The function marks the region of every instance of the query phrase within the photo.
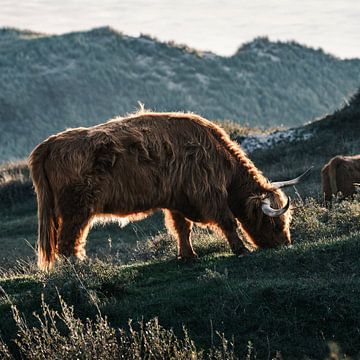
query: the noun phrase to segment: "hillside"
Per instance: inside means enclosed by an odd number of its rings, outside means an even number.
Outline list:
[[[299,173],[310,166],[314,166],[311,176],[305,183],[298,186],[301,193],[321,198],[320,189],[320,172],[323,165],[331,158],[336,155],[352,155],[360,153],[360,88],[357,93],[353,95],[345,105],[332,114],[304,126],[263,136],[262,140],[259,147],[251,152],[251,157],[270,179],[290,177]],[[238,138],[238,140],[243,143],[249,140],[244,137]],[[264,137],[270,141],[265,142]]]
[[[0,162],[26,156],[36,143],[51,134],[69,127],[95,124],[117,115],[133,111],[137,106],[137,100],[155,110],[179,110],[194,111],[212,119],[231,119],[254,126],[270,126],[282,124],[286,126],[297,126],[314,118],[333,111],[360,85],[360,60],[340,60],[319,50],[315,50],[295,43],[271,42],[263,37],[242,46],[232,57],[221,57],[214,54],[201,52],[171,43],[163,43],[146,36],[135,38],[116,32],[109,28],[99,28],[92,31],[53,36],[11,29],[0,29]]]
[[[33,249],[36,235],[36,208],[26,162],[10,163],[2,167],[0,173],[0,236],[1,246],[0,271],[0,358],[58,359],[62,356],[70,359],[123,358],[186,359],[330,359],[357,358],[359,354],[360,292],[359,272],[360,230],[360,195],[353,201],[335,202],[332,208],[325,208],[315,199],[321,199],[319,169],[327,159],[335,154],[360,152],[360,91],[342,108],[318,121],[293,129],[267,134],[226,123],[226,129],[243,144],[256,136],[262,138],[261,145],[248,156],[273,180],[288,178],[315,164],[315,169],[307,182],[298,188],[302,198],[311,195],[315,198],[297,202],[291,230],[294,246],[287,248],[256,251],[248,257],[238,258],[232,255],[225,240],[211,231],[196,228],[193,238],[199,259],[184,263],[176,261],[175,241],[163,232],[163,218],[159,215],[120,229],[113,225],[93,229],[90,233],[87,249],[91,259],[82,263],[64,262],[52,273],[46,274],[36,269]],[[34,316],[34,312],[41,314],[42,323]],[[74,310],[61,303],[59,296]],[[128,319],[134,320],[129,331]],[[126,330],[114,332],[118,326]],[[189,331],[184,334],[183,325]],[[139,327],[138,321],[146,323]]]
[[[224,128],[230,133],[231,137],[243,145],[248,152],[249,156],[268,178],[275,181],[291,178],[298,175],[310,167],[315,166],[307,181],[297,186],[299,193],[303,199],[310,196],[322,201],[320,171],[323,165],[332,157],[339,154],[353,154],[360,153],[360,91],[340,109],[322,119],[300,127],[268,134],[242,127],[234,123],[223,123]],[[14,163],[9,163],[0,167],[0,229],[2,248],[0,259],[0,267],[12,263],[15,256],[25,257],[33,255],[33,249],[29,246],[25,246],[24,239],[34,245],[36,234],[36,207],[34,194],[26,162],[22,161]],[[156,234],[163,229],[162,217],[158,215],[144,221],[131,224],[120,231],[116,225],[110,225],[94,229],[90,234],[90,239],[88,249],[90,254],[98,254],[98,246],[106,239],[115,246],[126,240],[131,249],[137,242]],[[253,143],[257,139],[259,147],[252,151],[246,147]],[[293,199],[297,199],[298,195],[294,193],[293,189],[288,189],[288,193]]]

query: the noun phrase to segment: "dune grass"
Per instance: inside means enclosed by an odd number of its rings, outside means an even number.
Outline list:
[[[292,247],[273,250],[257,251],[243,259],[232,255],[224,239],[209,231],[198,229],[193,239],[199,256],[197,260],[183,263],[175,259],[175,242],[162,232],[130,247],[125,246],[117,252],[92,258],[82,263],[64,261],[59,263],[54,272],[47,274],[38,271],[33,262],[19,264],[11,269],[2,270],[0,281],[3,294],[0,298],[0,333],[11,354],[27,353],[21,346],[27,346],[19,318],[13,316],[11,306],[15,306],[22,318],[26,318],[28,342],[43,341],[44,329],[32,312],[42,313],[41,307],[59,312],[60,317],[69,316],[87,335],[96,344],[100,344],[100,333],[95,330],[105,326],[109,335],[121,328],[128,337],[132,333],[127,324],[132,318],[137,337],[149,325],[151,334],[157,326],[163,326],[164,336],[172,341],[169,351],[188,351],[193,346],[193,358],[210,358],[211,349],[221,352],[225,339],[229,340],[229,355],[218,358],[246,358],[323,359],[327,357],[358,356],[360,349],[360,302],[359,258],[360,246],[360,201],[337,202],[328,210],[311,199],[296,211],[293,224],[294,243]],[[57,326],[48,320],[57,335],[51,346],[44,341],[42,347],[47,357],[55,349],[69,343],[72,329],[63,325],[63,319]],[[121,349],[121,336],[117,335],[116,349]],[[217,337],[216,331],[224,334],[225,338]],[[90,355],[86,347],[81,347],[80,340],[78,346]],[[160,334],[155,343],[162,342]],[[17,345],[10,340],[18,338]],[[73,306],[73,313],[69,310],[68,306]],[[188,330],[184,335],[183,326]],[[234,343],[233,351],[230,343]]]
[[[349,117],[342,111],[315,128],[317,136],[291,145],[281,144],[268,151],[258,150],[250,156],[269,178],[277,180],[296,176],[310,165],[316,166],[307,183],[287,192],[296,200],[292,228],[294,246],[287,248],[255,252],[248,257],[238,258],[232,255],[224,239],[210,231],[197,229],[194,235],[194,245],[199,256],[197,260],[185,263],[177,261],[175,243],[164,231],[162,216],[158,214],[146,220],[120,229],[114,225],[96,228],[90,232],[88,243],[89,260],[81,263],[70,261],[59,262],[55,270],[48,274],[38,271],[35,265],[36,209],[34,193],[24,163],[5,165],[0,173],[0,228],[2,249],[0,263],[0,358],[60,358],[67,348],[69,358],[110,357],[165,359],[169,358],[258,359],[329,359],[356,358],[360,356],[360,279],[360,200],[358,196],[352,201],[336,201],[331,208],[324,208],[320,193],[320,169],[325,159],[342,150],[358,152],[357,130],[349,131],[354,125],[353,111]],[[333,121],[341,120],[344,142],[338,142],[336,136],[328,131]],[[233,124],[227,123],[228,131],[239,131],[235,137],[247,131],[233,128]],[[132,349],[131,356],[125,349]],[[320,147],[322,152],[313,152]]]

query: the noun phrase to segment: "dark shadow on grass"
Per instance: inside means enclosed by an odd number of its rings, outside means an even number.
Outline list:
[[[238,348],[245,348],[248,340],[252,341],[259,355],[266,356],[269,344],[273,350],[280,350],[285,358],[301,358],[308,356],[315,358],[325,358],[328,354],[327,345],[328,341],[335,341],[347,355],[358,354],[353,344],[360,342],[360,336],[357,330],[360,319],[360,305],[357,299],[360,295],[360,281],[355,275],[359,273],[359,244],[357,234],[347,239],[331,243],[303,244],[285,249],[259,251],[250,256],[242,258],[216,253],[207,255],[192,262],[182,263],[172,260],[135,265],[138,272],[128,298],[108,305],[107,312],[113,322],[125,321],[128,316],[137,319],[148,319],[157,315],[163,324],[179,330],[184,323],[191,330],[194,338],[202,344],[209,345],[210,320],[215,329],[222,331],[229,337],[234,334]]]
[[[237,349],[246,349],[248,341],[252,342],[260,359],[268,354],[269,345],[273,353],[279,349],[285,358],[325,358],[328,354],[326,345],[330,340],[336,342],[347,355],[355,355],[357,350],[353,344],[360,343],[360,336],[357,329],[360,322],[360,281],[357,275],[360,271],[358,257],[360,246],[358,233],[335,241],[299,244],[293,247],[274,250],[260,250],[247,257],[239,258],[228,253],[216,251],[205,251],[196,259],[184,262],[172,259],[120,266],[90,261],[76,268],[88,290],[97,297],[102,313],[107,316],[113,326],[124,326],[129,319],[146,321],[156,316],[164,327],[173,327],[180,335],[183,324],[188,328],[192,337],[202,346],[211,346],[211,327],[224,333],[229,338],[234,335]],[[6,289],[21,307],[27,317],[38,308],[41,292],[45,290],[47,299],[51,299],[51,292],[56,295],[55,286],[71,303],[73,299],[78,317],[95,316],[94,306],[90,309],[88,295],[77,282],[75,275],[70,282],[69,271],[61,272],[58,268],[55,272],[52,282],[48,281],[44,289],[37,279],[19,277],[3,281]],[[28,298],[31,292],[34,299]],[[9,308],[4,316],[8,317]],[[0,326],[2,332],[5,326]]]

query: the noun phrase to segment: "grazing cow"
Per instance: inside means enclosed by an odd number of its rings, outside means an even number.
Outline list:
[[[339,191],[344,197],[348,197],[354,194],[356,189],[354,184],[360,182],[360,155],[350,156],[339,156],[334,157],[323,167],[321,172],[322,182],[322,190],[325,201],[331,201],[332,195],[337,195]]]
[[[167,227],[178,240],[178,254],[180,258],[191,258],[196,256],[191,243],[190,234],[193,222],[216,226],[224,233],[234,254],[242,254],[247,251],[237,233],[237,219],[245,236],[260,248],[272,247],[291,242],[289,227],[291,216],[289,209],[289,199],[279,188],[298,183],[302,176],[286,182],[270,183],[256,168],[237,144],[233,142],[221,128],[197,115],[181,113],[162,113],[140,112],[126,118],[118,118],[93,127],[70,129],[50,137],[34,149],[29,158],[29,164],[38,202],[38,263],[40,268],[46,269],[52,267],[56,254],[81,258],[85,256],[84,246],[91,223],[97,217],[122,218],[149,214],[158,209],[163,209]]]

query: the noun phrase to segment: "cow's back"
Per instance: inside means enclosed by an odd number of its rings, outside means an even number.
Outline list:
[[[94,128],[93,132],[102,132],[107,134],[110,143],[98,148],[97,153],[101,153],[101,161],[107,165],[101,168],[106,182],[113,184],[109,199],[117,203],[132,204],[135,210],[142,210],[149,207],[161,207],[174,206],[187,201],[193,203],[206,201],[210,198],[214,199],[224,193],[232,180],[234,160],[227,148],[217,140],[213,133],[220,130],[206,120],[192,114],[170,113],[168,114],[145,114],[118,120],[114,120]]]
[[[350,196],[355,193],[355,188],[354,183],[360,182],[360,155],[355,156],[344,156],[341,163],[338,164],[337,171],[337,178],[338,190],[346,197]]]

